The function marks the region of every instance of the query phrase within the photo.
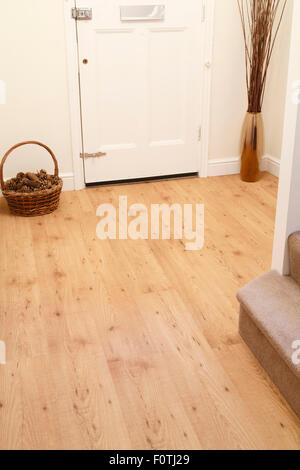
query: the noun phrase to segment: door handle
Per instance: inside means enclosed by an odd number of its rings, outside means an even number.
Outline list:
[[[82,159],[93,158],[98,158],[106,156],[107,154],[103,152],[98,152],[96,153],[81,153],[80,156]]]

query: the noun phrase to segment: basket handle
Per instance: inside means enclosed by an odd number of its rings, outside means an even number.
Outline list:
[[[5,185],[3,177],[3,170],[4,164],[8,156],[17,148],[22,146],[31,144],[40,146],[47,150],[51,156],[54,162],[55,171],[54,176],[58,177],[59,174],[58,163],[54,154],[50,148],[44,144],[40,142],[36,141],[26,141],[15,145],[7,151],[2,160],[0,166],[0,180],[1,188],[2,192],[5,188]]]

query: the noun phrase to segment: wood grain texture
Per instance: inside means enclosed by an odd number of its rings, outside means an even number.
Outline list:
[[[245,185],[237,176],[157,182],[126,186],[91,188],[78,192],[63,193],[60,208],[54,213],[43,218],[23,219],[10,215],[4,200],[0,201],[1,230],[0,243],[1,260],[0,269],[0,339],[7,343],[7,364],[0,367],[0,449],[300,449],[300,423],[238,335],[238,305],[235,292],[247,282],[270,268],[277,185],[275,177],[266,174],[256,185]],[[193,203],[205,203],[205,248],[199,252],[186,252],[182,240],[165,241],[99,240],[96,236],[96,207],[109,201],[117,206],[119,195],[128,195],[128,203]]]

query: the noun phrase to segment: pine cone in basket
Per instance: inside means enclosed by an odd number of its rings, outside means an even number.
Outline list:
[[[13,191],[23,193],[29,193],[49,189],[58,185],[59,183],[59,178],[52,175],[47,174],[47,172],[43,169],[36,173],[29,172],[25,173],[22,172],[18,173],[16,177],[9,180],[5,183],[5,191]]]

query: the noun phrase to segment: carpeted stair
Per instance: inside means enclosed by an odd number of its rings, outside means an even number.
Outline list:
[[[296,413],[300,419],[300,367],[293,358],[295,351],[293,344],[300,339],[300,231],[289,237],[289,248],[291,272],[291,276],[280,276],[277,272],[272,271],[251,282],[239,291],[238,298],[241,305],[240,312],[240,334]]]

